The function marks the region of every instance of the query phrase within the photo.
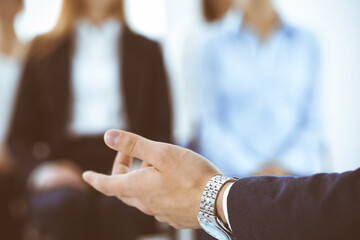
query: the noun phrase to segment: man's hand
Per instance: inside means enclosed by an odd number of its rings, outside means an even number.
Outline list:
[[[85,172],[82,177],[96,189],[108,196],[115,196],[127,204],[137,208],[146,214],[153,215],[158,221],[168,223],[176,228],[200,228],[197,218],[197,214],[199,210],[202,193],[206,185],[210,178],[220,173],[218,169],[208,161],[199,155],[189,150],[168,144],[151,141],[134,134],[122,131],[112,130],[105,134],[105,142],[111,148],[119,152],[114,162],[113,171],[111,176],[90,172]],[[131,172],[129,170],[133,157],[143,160],[142,168]]]

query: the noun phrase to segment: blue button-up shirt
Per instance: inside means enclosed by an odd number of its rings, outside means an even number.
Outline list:
[[[321,170],[321,158],[322,138],[318,73],[319,67],[319,55],[316,43],[311,34],[288,25],[282,21],[267,39],[261,41],[257,33],[245,24],[239,14],[231,13],[226,18],[220,31],[208,41],[205,47],[201,66],[202,112],[200,140],[200,152],[217,165],[224,174],[245,176],[253,173],[258,170],[269,161],[274,161],[287,171],[297,174],[310,174]]]

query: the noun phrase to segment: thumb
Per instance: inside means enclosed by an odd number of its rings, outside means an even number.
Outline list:
[[[123,131],[117,130],[110,130],[105,133],[104,138],[106,144],[111,148],[129,157],[134,157],[140,159],[161,170],[164,168],[167,168],[168,162],[169,158],[160,157],[170,153],[164,151],[164,146],[165,144],[157,142],[152,141],[135,134]],[[123,165],[124,163],[130,163],[127,161],[122,161]]]

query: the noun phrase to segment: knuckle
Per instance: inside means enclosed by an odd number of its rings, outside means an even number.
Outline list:
[[[164,163],[167,159],[168,157],[169,159],[169,146],[165,145],[166,144],[163,144],[159,145],[155,150],[154,148],[154,153],[156,157],[156,161],[159,163]]]
[[[125,146],[126,150],[130,156],[133,156],[135,152],[136,147],[138,143],[138,140],[135,138],[129,135],[128,134],[126,138],[126,142]]]
[[[108,197],[111,197],[112,196],[109,192],[105,191],[104,190],[103,194]]]
[[[106,187],[105,187],[98,188],[99,191],[104,194],[104,195],[109,197],[110,196],[110,192],[108,188]]]
[[[148,215],[154,215],[153,211],[152,211],[147,207],[145,206],[140,209],[143,213],[144,213]]]
[[[184,229],[183,228],[183,227],[177,224],[170,224],[172,227],[178,230]]]
[[[107,186],[105,187],[104,187],[103,191],[102,191],[104,195],[107,195],[105,196],[110,197],[114,195],[112,190],[111,187]]]
[[[163,223],[165,223],[164,219],[158,216],[155,216],[155,218],[158,222]]]
[[[168,144],[162,143],[163,144],[159,144],[157,147],[158,153],[160,155],[164,155],[170,151],[170,148]]]
[[[133,201],[131,199],[123,197],[124,198],[117,198],[127,205],[131,207],[135,207]]]

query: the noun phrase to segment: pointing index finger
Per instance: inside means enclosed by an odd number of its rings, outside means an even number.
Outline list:
[[[115,196],[119,197],[126,196],[131,196],[131,191],[130,187],[131,183],[133,180],[131,176],[132,175],[111,175],[111,176],[98,173],[91,171],[87,171],[82,174],[83,179],[95,189],[100,192],[108,196]]]

